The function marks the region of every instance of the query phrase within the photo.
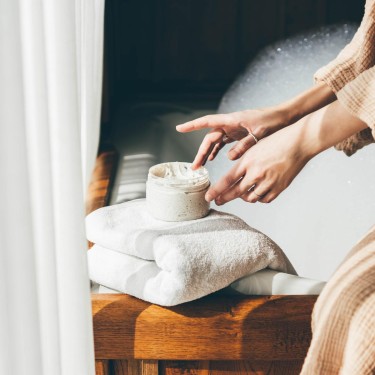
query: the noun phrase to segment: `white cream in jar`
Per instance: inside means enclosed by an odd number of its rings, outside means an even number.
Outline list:
[[[208,171],[203,166],[197,170],[191,170],[191,163],[179,162],[169,162],[155,165],[149,169],[148,178],[146,186],[146,198],[148,210],[155,218],[166,221],[181,221],[198,219],[207,215],[209,211],[209,204],[204,198],[210,184]]]

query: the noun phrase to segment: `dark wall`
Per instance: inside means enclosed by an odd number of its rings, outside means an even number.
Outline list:
[[[189,97],[218,97],[235,77],[262,47],[276,40],[316,26],[344,21],[360,22],[363,14],[365,0],[176,0],[106,0],[106,62],[110,96],[116,99],[127,97],[161,97],[167,95]]]

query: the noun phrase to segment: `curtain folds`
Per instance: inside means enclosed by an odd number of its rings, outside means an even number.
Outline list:
[[[86,259],[86,245],[84,229],[84,196],[97,152],[100,122],[104,7],[104,0],[0,0],[0,195],[2,199],[0,210],[0,374],[31,375],[95,374],[90,298]]]

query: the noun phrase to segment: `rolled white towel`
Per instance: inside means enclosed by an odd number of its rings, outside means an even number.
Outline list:
[[[268,267],[278,271],[295,274],[295,270],[281,249],[265,235],[249,226],[236,216],[212,210],[208,216],[199,220],[173,223],[154,219],[147,211],[144,198],[142,199],[100,209],[90,214],[86,220],[88,239],[96,244],[88,253],[90,279],[100,284],[157,304],[168,306],[182,303],[202,297],[225,287],[241,277]]]
[[[228,289],[247,295],[319,295],[326,283],[326,282],[298,276],[268,269],[264,269],[252,274],[244,276],[244,277],[232,283]]]

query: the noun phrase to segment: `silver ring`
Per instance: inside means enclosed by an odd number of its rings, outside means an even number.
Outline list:
[[[231,142],[231,138],[229,138],[225,133],[222,138],[222,142],[225,143],[229,143]]]
[[[252,191],[257,197],[262,198],[266,195],[265,194],[261,195],[257,194],[253,189]]]
[[[251,185],[247,190],[247,192],[252,192],[255,188],[255,184]]]
[[[253,192],[257,197],[262,198],[267,194],[260,195],[255,192],[255,190],[256,184],[252,185],[248,190],[248,192]]]
[[[258,139],[250,130],[249,133],[253,138],[256,144],[257,143],[258,143],[259,140]]]

